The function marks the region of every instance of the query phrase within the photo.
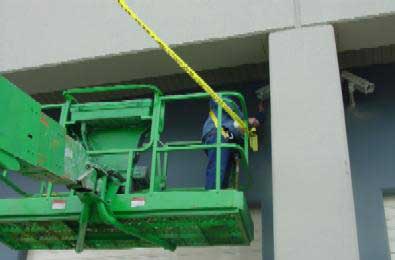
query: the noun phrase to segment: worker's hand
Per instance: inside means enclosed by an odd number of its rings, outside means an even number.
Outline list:
[[[249,125],[253,127],[258,128],[260,124],[259,120],[258,120],[255,118],[249,118],[248,121]]]

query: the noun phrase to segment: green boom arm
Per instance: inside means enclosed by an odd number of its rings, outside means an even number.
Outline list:
[[[2,119],[0,126],[0,168],[16,171],[40,179],[72,186],[77,184],[77,180],[80,176],[81,170],[85,171],[87,160],[84,149],[80,144],[67,135],[64,127],[46,115],[41,110],[41,105],[6,79],[0,76],[0,86],[1,90],[0,99],[0,116]],[[79,160],[74,159],[76,155],[79,155]]]

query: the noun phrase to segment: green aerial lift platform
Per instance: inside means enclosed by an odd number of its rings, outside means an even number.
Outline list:
[[[150,85],[122,85],[73,89],[64,92],[65,100],[64,104],[41,105],[3,77],[0,77],[0,116],[2,120],[0,127],[0,180],[21,194],[21,198],[0,198],[0,240],[12,248],[21,250],[42,249],[76,249],[77,253],[85,249],[111,249],[145,247],[161,247],[172,250],[179,246],[248,245],[253,238],[253,225],[244,195],[238,186],[238,172],[233,172],[231,188],[223,190],[220,186],[220,150],[225,147],[237,150],[245,167],[248,163],[248,134],[246,130],[243,145],[227,143],[221,143],[221,131],[217,131],[217,144],[205,145],[199,141],[162,143],[160,139],[164,126],[166,103],[187,100],[209,99],[209,94],[197,93],[182,95],[163,95],[159,89]],[[190,189],[171,189],[167,187],[168,154],[175,151],[203,150],[208,148],[217,150],[216,190],[206,190],[202,188]],[[101,92],[122,91],[148,91],[150,97],[119,101],[78,103],[78,97]],[[14,174],[22,174],[41,182],[41,187],[37,194],[27,194],[8,177]],[[220,92],[219,97],[232,96],[240,105],[246,119],[247,115],[245,101],[240,94],[233,92]],[[150,153],[151,163],[145,167],[137,164],[141,153]],[[58,123],[44,113],[50,110],[60,110],[60,118]],[[66,185],[68,192],[55,192],[52,187],[56,184]],[[218,118],[221,123],[223,110],[219,107]],[[203,174],[198,171],[184,174]]]

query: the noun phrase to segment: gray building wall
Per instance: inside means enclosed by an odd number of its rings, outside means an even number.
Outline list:
[[[357,107],[351,110],[347,105],[347,97],[345,97],[346,109],[346,121],[351,167],[357,223],[357,228],[360,256],[361,260],[390,260],[383,204],[383,193],[393,193],[395,189],[395,140],[394,136],[395,130],[395,64],[388,65],[377,65],[351,70],[352,72],[365,78],[376,84],[376,92],[372,95],[366,96],[356,94]],[[256,155],[264,158],[259,178],[263,178],[263,184],[261,191],[263,211],[262,217],[263,235],[263,260],[273,260],[272,210],[271,169],[270,140],[270,119],[267,119],[265,124],[266,144],[266,152]]]
[[[361,260],[390,260],[383,204],[383,192],[390,191],[395,188],[395,90],[395,64],[389,65],[378,65],[354,70],[352,71],[376,84],[376,92],[371,96],[357,96],[357,105],[355,110],[347,110],[346,117],[351,164],[358,233],[360,254]]]
[[[8,71],[48,64],[52,64],[102,56],[115,55],[122,53],[135,53],[158,48],[156,44],[139,29],[120,9],[115,1],[77,0],[62,1],[36,0],[15,1],[11,0],[1,0],[0,5],[0,28],[4,41],[0,41],[0,71]],[[140,16],[172,45],[183,45],[195,42],[216,41],[223,39],[273,31],[291,27],[296,24],[307,25],[329,23],[340,23],[345,21],[387,15],[395,12],[395,3],[390,0],[346,0],[338,1],[316,0],[250,0],[246,1],[228,0],[209,1],[205,0],[172,0],[162,1],[158,0],[132,1],[125,1],[138,12]],[[373,41],[361,41],[368,47],[372,47]],[[221,66],[230,66],[229,60]],[[129,70],[129,77],[133,70]],[[205,65],[203,69],[208,69]]]
[[[339,71],[333,26],[328,25],[313,26],[272,33],[269,37],[270,63],[272,154],[273,216],[274,246],[275,259],[288,260],[300,259],[313,260],[317,259],[326,260],[338,259],[359,260],[356,223],[345,122]]]
[[[386,65],[377,65],[349,70],[363,77],[376,84],[376,89],[374,94],[367,96],[360,94],[355,94],[357,105],[353,110],[348,105],[347,93],[345,90],[344,101],[346,106],[345,111],[346,122],[352,177],[357,226],[358,241],[361,260],[390,260],[387,234],[383,204],[383,193],[395,193],[395,140],[394,136],[395,130],[395,63]],[[262,206],[263,210],[262,218],[263,234],[263,260],[274,260],[273,240],[272,225],[272,199],[270,154],[268,154],[269,161],[263,174],[264,181]]]

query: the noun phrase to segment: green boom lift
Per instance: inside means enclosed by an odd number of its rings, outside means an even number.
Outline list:
[[[164,129],[165,107],[169,102],[208,99],[209,95],[205,93],[197,93],[182,95],[164,95],[157,87],[149,85],[121,85],[73,89],[64,92],[65,104],[41,105],[6,79],[0,76],[0,157],[1,181],[21,194],[21,198],[0,199],[0,240],[12,248],[21,250],[42,249],[72,249],[81,252],[84,248],[95,249],[114,249],[144,247],[161,247],[172,250],[179,246],[248,245],[253,238],[253,225],[244,195],[238,186],[238,172],[234,172],[232,188],[224,190],[220,188],[220,174],[217,166],[215,190],[193,189],[172,189],[167,187],[168,154],[175,151],[205,150],[209,148],[217,150],[217,165],[220,165],[220,149],[227,147],[238,151],[244,166],[248,165],[248,131],[245,131],[244,145],[221,143],[221,131],[217,131],[217,144],[205,145],[198,141],[161,142],[160,137]],[[78,102],[78,98],[82,95],[125,90],[150,92],[149,97],[113,102]],[[42,184],[37,194],[29,194],[16,185],[9,177],[17,173],[34,178]],[[246,103],[240,94],[233,92],[219,92],[220,97],[230,96],[238,100],[247,119]],[[136,164],[141,153],[149,153],[151,157],[150,165],[145,167]],[[60,110],[60,118],[58,123],[44,113],[54,109]],[[66,185],[68,192],[55,192],[52,187],[56,184]],[[219,107],[218,118],[221,123],[223,110]]]

